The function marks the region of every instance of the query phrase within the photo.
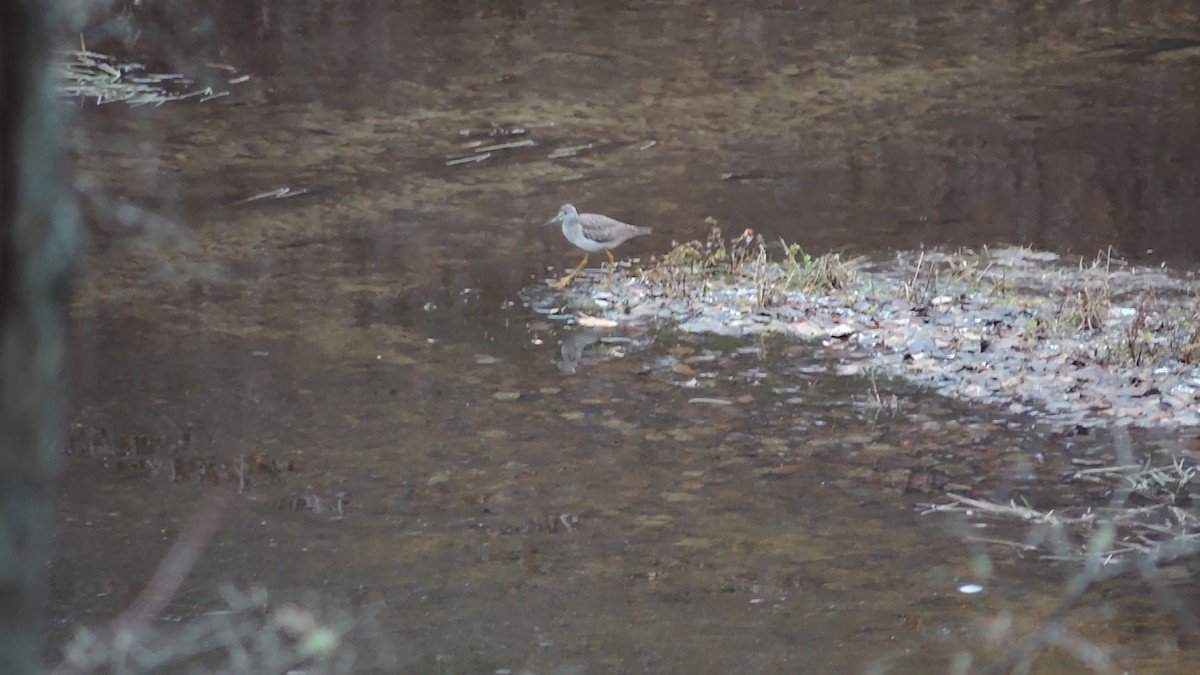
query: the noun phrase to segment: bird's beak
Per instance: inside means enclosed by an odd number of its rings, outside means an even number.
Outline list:
[[[545,227],[555,223],[559,221],[560,220],[560,216],[555,216],[555,217],[551,219],[542,225],[541,227]]]

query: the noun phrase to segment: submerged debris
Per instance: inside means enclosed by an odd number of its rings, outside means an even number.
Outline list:
[[[294,189],[287,186],[259,193],[237,202],[239,204],[247,204],[252,202],[270,199],[275,200],[295,197],[309,194],[309,189],[305,188],[300,188]]]
[[[518,149],[535,147],[539,144],[532,138],[528,138],[529,130],[523,127],[513,127],[493,126],[489,129],[478,131],[463,129],[458,132],[461,139],[461,150],[445,156],[444,165],[448,167],[469,164],[477,164],[491,159],[501,153],[506,153]],[[519,140],[496,141],[505,138],[515,138]]]
[[[1190,507],[1198,495],[1195,481],[1200,469],[1193,460],[1179,458],[1166,465],[1141,464],[1105,466],[1068,472],[1060,478],[1064,484],[1078,486],[1108,502],[1100,505],[1086,503],[1047,510],[1014,501],[1003,503],[951,493],[947,494],[948,502],[922,505],[923,513],[955,513],[985,525],[1008,520],[1031,524],[1041,529],[1020,542],[987,537],[979,540],[1025,550],[1041,550],[1043,557],[1053,560],[1082,561],[1094,556],[1093,541],[1100,527],[1113,528],[1103,552],[1105,564],[1142,555],[1164,563],[1172,559],[1171,548],[1200,542],[1200,514]]]
[[[64,96],[89,100],[98,105],[120,102],[133,106],[142,105],[161,105],[167,102],[195,99],[202,102],[228,95],[229,90],[216,90],[209,86],[197,87],[195,81],[180,74],[151,72],[146,65],[138,63],[123,63],[111,56],[83,49],[63,52],[61,64],[62,81],[60,89]],[[249,80],[249,75],[236,75],[232,67],[222,64],[206,64],[210,68],[232,74],[224,82],[230,85],[243,83]]]

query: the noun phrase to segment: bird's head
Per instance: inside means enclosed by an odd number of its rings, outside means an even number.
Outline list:
[[[564,204],[559,210],[555,217],[543,224],[543,227],[550,225],[557,222],[561,222],[567,219],[576,217],[578,214],[576,208],[570,204]]]

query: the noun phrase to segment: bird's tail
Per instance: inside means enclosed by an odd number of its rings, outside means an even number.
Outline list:
[[[642,227],[638,226],[640,227],[636,227],[636,236],[641,236],[648,235],[652,233],[652,228],[648,227]]]

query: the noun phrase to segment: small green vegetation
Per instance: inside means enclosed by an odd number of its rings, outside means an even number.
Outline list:
[[[1175,355],[1181,362],[1194,365],[1200,363],[1200,305],[1194,297],[1190,307],[1183,311],[1182,316],[1175,330],[1171,332],[1167,341],[1167,353]]]
[[[815,256],[796,245],[781,241],[776,244],[766,242],[762,236],[747,228],[736,238],[727,238],[712,218],[705,221],[712,226],[706,239],[678,243],[642,274],[644,281],[657,287],[669,297],[684,299],[701,295],[715,288],[744,286],[755,289],[755,306],[763,307],[776,305],[786,300],[787,291],[825,294],[850,288],[857,279],[856,266],[857,259],[844,259],[838,252]]]
[[[986,294],[990,296],[1000,296],[1012,290],[1011,284],[1003,274],[993,275],[991,264],[987,262],[987,249],[983,255],[969,249],[962,248],[948,253],[934,252],[928,258],[923,250],[914,262],[912,272],[899,287],[899,298],[915,307],[927,306],[938,296],[958,296],[966,294]]]
[[[1076,284],[1064,294],[1059,310],[1059,318],[1067,331],[1100,331],[1109,319],[1113,304],[1112,299],[1113,292],[1111,281],[1115,271],[1125,269],[1126,265],[1123,261],[1113,258],[1111,248],[1099,252],[1089,265],[1080,260]]]
[[[1059,310],[1060,315],[1068,328],[1076,330],[1098,331],[1109,317],[1111,303],[1109,286],[1103,282],[1087,284],[1064,295],[1063,303]]]
[[[830,253],[814,256],[804,250],[797,244],[788,244],[780,239],[780,244],[784,251],[784,264],[788,271],[789,275],[786,287],[803,291],[807,293],[827,293],[848,289],[854,285],[858,278],[856,269],[858,258],[843,259],[840,253]]]
[[[919,252],[901,261],[902,277],[892,286],[872,284],[868,299],[882,304],[890,298],[903,300],[913,307],[952,306],[961,301],[976,307],[1003,307],[1015,312],[989,329],[1016,338],[1029,349],[1048,340],[1077,347],[1073,350],[1083,361],[1123,367],[1154,365],[1174,361],[1190,364],[1200,363],[1200,299],[1195,288],[1154,269],[1132,267],[1104,249],[1093,258],[1070,265],[1057,264],[1058,257],[1021,246],[996,249]]]
[[[933,298],[937,296],[940,286],[940,277],[941,267],[925,264],[925,257],[923,252],[916,261],[911,277],[901,284],[899,289],[901,298],[912,306],[917,307],[928,305]]]
[[[1155,290],[1149,287],[1138,296],[1128,322],[1115,327],[1104,335],[1098,353],[1101,362],[1115,366],[1136,366],[1153,365],[1172,360],[1187,364],[1200,364],[1200,302],[1194,295],[1182,303],[1160,301]]]
[[[857,307],[887,307],[898,301],[923,312],[985,311],[980,330],[989,335],[1014,339],[1027,350],[1052,341],[1075,360],[1110,366],[1151,366],[1173,361],[1189,364],[1200,363],[1200,288],[1155,269],[1132,267],[1104,250],[1091,259],[1064,265],[1059,256],[1023,247],[944,251],[935,249],[897,254],[897,273],[893,276],[863,271],[860,260],[835,253],[814,256],[799,245],[783,241],[769,242],[749,229],[729,239],[710,218],[711,231],[705,239],[678,243],[644,273],[644,280],[668,299],[697,299],[717,290],[735,288],[755,307],[771,307],[815,297],[842,294],[853,297]]]

